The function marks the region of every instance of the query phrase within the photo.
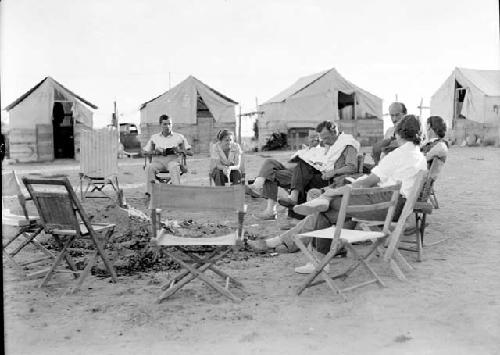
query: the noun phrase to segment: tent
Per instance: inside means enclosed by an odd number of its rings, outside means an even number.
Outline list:
[[[238,103],[205,84],[193,76],[189,77],[171,89],[147,102],[143,103],[140,108],[141,142],[143,146],[151,135],[159,131],[159,116],[166,114],[173,118],[174,130],[185,135],[196,153],[209,153],[209,142],[213,140],[220,128],[234,129],[236,125],[235,116],[235,107]]]
[[[38,161],[47,161],[59,158],[79,159],[79,134],[81,127],[93,127],[93,109],[98,109],[96,106],[68,89],[51,77],[46,77],[32,88],[5,108],[9,115],[9,140],[10,158],[21,162]]]
[[[265,139],[275,131],[285,131],[294,128],[303,128],[303,136],[307,136],[308,129],[313,128],[320,122],[324,120],[331,120],[338,121],[342,129],[371,142],[375,141],[383,135],[382,106],[382,99],[360,88],[347,80],[338,73],[336,69],[333,68],[322,72],[300,78],[292,85],[279,93],[259,106],[260,115],[259,120],[259,139]]]
[[[481,70],[461,68],[455,68],[451,74],[432,96],[430,105],[431,115],[439,115],[446,121],[451,138],[459,143],[472,134],[483,140],[499,140],[500,102],[500,70]]]

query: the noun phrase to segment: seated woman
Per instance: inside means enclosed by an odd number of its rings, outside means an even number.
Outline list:
[[[242,150],[238,144],[234,142],[234,133],[226,129],[225,129],[220,131],[217,136],[217,142],[213,147],[211,154],[211,158],[213,162],[214,166],[210,174],[211,177],[214,181],[216,186],[224,186],[227,182],[231,182],[231,184],[236,184],[240,183],[241,177],[240,167],[241,167]]]
[[[352,187],[359,188],[394,185],[398,180],[402,182],[401,193],[395,212],[394,220],[398,219],[402,211],[408,192],[411,188],[419,171],[427,169],[426,160],[419,148],[420,140],[420,122],[414,115],[407,115],[400,122],[396,129],[396,138],[399,144],[398,148],[391,152],[381,160],[379,164],[373,168],[369,176],[362,177],[353,182]],[[328,227],[336,223],[341,201],[341,196],[333,196],[337,189],[327,189],[322,195],[303,204],[294,207],[294,212],[308,216],[290,230],[277,237],[268,239],[249,242],[251,246],[257,249],[276,247],[281,244],[286,244],[290,250],[294,235]],[[390,194],[368,198],[368,196],[352,196],[351,201],[357,204],[374,204],[379,202],[386,201],[390,198]],[[379,220],[384,218],[387,211],[377,210],[349,216],[370,220]],[[319,253],[325,254],[330,251],[331,240],[326,239],[310,240]],[[294,270],[298,273],[310,273],[314,271],[314,265],[307,264]]]
[[[434,173],[435,176],[431,176],[435,179],[439,174],[446,160],[448,153],[448,142],[444,139],[446,132],[446,124],[444,120],[439,116],[430,116],[427,120],[428,142],[422,146],[421,151],[426,157],[428,164],[429,169],[434,158],[438,158],[439,163]]]

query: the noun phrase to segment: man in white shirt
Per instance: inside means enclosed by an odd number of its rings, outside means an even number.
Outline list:
[[[172,131],[172,119],[166,115],[160,115],[159,121],[162,131],[156,134],[153,134],[143,149],[146,154],[152,155],[152,162],[146,168],[146,186],[147,190],[146,195],[151,195],[151,187],[150,183],[155,179],[155,174],[159,172],[168,170],[170,173],[172,184],[180,184],[180,176],[181,172],[179,158],[180,154],[192,155],[191,147],[183,135]]]

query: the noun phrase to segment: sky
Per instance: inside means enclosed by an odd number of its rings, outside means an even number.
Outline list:
[[[348,80],[383,99],[385,113],[388,106],[396,97],[407,105],[409,113],[419,114],[420,99],[427,107],[432,95],[456,67],[480,69],[500,69],[499,13],[498,0],[422,0],[417,1],[383,0],[374,1],[366,0],[157,0],[129,1],[117,0],[2,0],[0,4],[0,45],[1,105],[2,109],[47,76],[51,76],[68,88],[100,107],[94,115],[95,126],[108,125],[116,100],[121,122],[139,122],[139,106],[192,75],[239,103],[243,112],[254,111],[257,102],[262,103],[287,87],[299,78],[334,67]],[[2,120],[7,120],[6,112],[2,110]]]

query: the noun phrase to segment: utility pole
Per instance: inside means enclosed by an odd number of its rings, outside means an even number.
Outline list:
[[[238,125],[238,142],[241,146],[241,140],[242,142],[241,135],[241,126],[242,122],[241,117],[242,117],[241,110],[241,103],[239,106],[239,116]]]
[[[112,115],[112,120],[111,125],[115,127],[118,127],[118,123],[117,110],[116,101],[114,101],[114,111]]]
[[[427,106],[423,106],[423,98],[421,98],[420,103],[420,105],[416,107],[419,109],[419,119],[421,124],[422,130],[426,137],[427,137],[427,127],[422,116],[422,110],[425,109],[429,109],[431,108]]]

